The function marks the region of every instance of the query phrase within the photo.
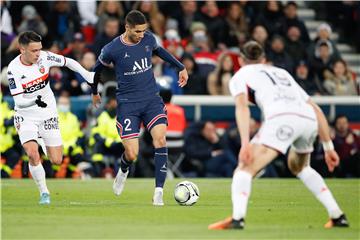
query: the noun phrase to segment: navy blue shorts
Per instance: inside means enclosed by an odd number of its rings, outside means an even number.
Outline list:
[[[117,128],[121,139],[126,139],[137,138],[140,132],[141,122],[150,131],[155,126],[159,124],[167,124],[167,116],[166,107],[161,97],[157,95],[152,99],[144,101],[138,102],[124,102],[118,103],[117,110]]]

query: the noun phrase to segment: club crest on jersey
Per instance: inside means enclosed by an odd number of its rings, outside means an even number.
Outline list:
[[[45,70],[45,69],[42,65],[39,69],[40,73],[44,74]]]
[[[145,51],[148,52],[150,51],[150,46],[148,45],[145,46]]]

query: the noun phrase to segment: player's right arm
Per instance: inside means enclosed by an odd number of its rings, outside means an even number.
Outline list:
[[[307,102],[312,106],[316,114],[316,116],[318,121],[318,125],[319,131],[318,129],[320,139],[322,142],[325,155],[325,160],[327,165],[330,172],[334,171],[335,167],[339,165],[339,157],[337,153],[335,152],[333,143],[332,142],[330,135],[330,129],[326,118],[320,107],[309,98]]]
[[[11,64],[8,66],[7,77],[8,79],[10,92],[13,97],[15,105],[18,108],[26,108],[35,105],[36,103],[37,98],[36,97],[32,98],[25,98],[24,95],[24,89],[21,84],[19,75],[14,71]]]

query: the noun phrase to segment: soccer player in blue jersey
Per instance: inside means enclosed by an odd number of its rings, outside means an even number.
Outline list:
[[[153,197],[153,205],[158,206],[164,205],[163,198],[163,188],[166,176],[167,168],[167,154],[166,139],[167,121],[166,108],[159,94],[159,90],[155,80],[152,68],[152,55],[155,54],[179,70],[179,86],[184,88],[188,79],[188,73],[183,65],[163,48],[159,45],[151,32],[147,31],[148,25],[145,16],[139,11],[133,10],[126,15],[125,24],[126,31],[121,35],[114,39],[103,48],[94,68],[95,73],[94,82],[99,83],[101,72],[104,67],[113,65],[116,73],[117,85],[117,127],[121,138],[122,138],[125,151],[121,158],[120,167],[113,184],[113,190],[115,195],[119,195],[122,193],[129,170],[130,165],[136,160],[139,150],[139,142],[138,140],[141,122],[152,135],[155,151],[154,155],[155,163],[155,189]]]

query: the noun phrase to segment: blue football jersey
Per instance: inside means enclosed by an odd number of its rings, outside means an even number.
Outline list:
[[[156,83],[152,69],[152,60],[153,50],[157,49],[159,46],[155,38],[151,32],[146,31],[142,40],[135,44],[128,44],[123,41],[122,36],[116,38],[106,45],[102,49],[98,59],[103,65],[108,66],[112,63],[115,69],[118,87],[117,88],[117,97],[118,101],[123,102],[125,101],[130,102],[144,101],[153,97],[158,93],[159,89]]]

